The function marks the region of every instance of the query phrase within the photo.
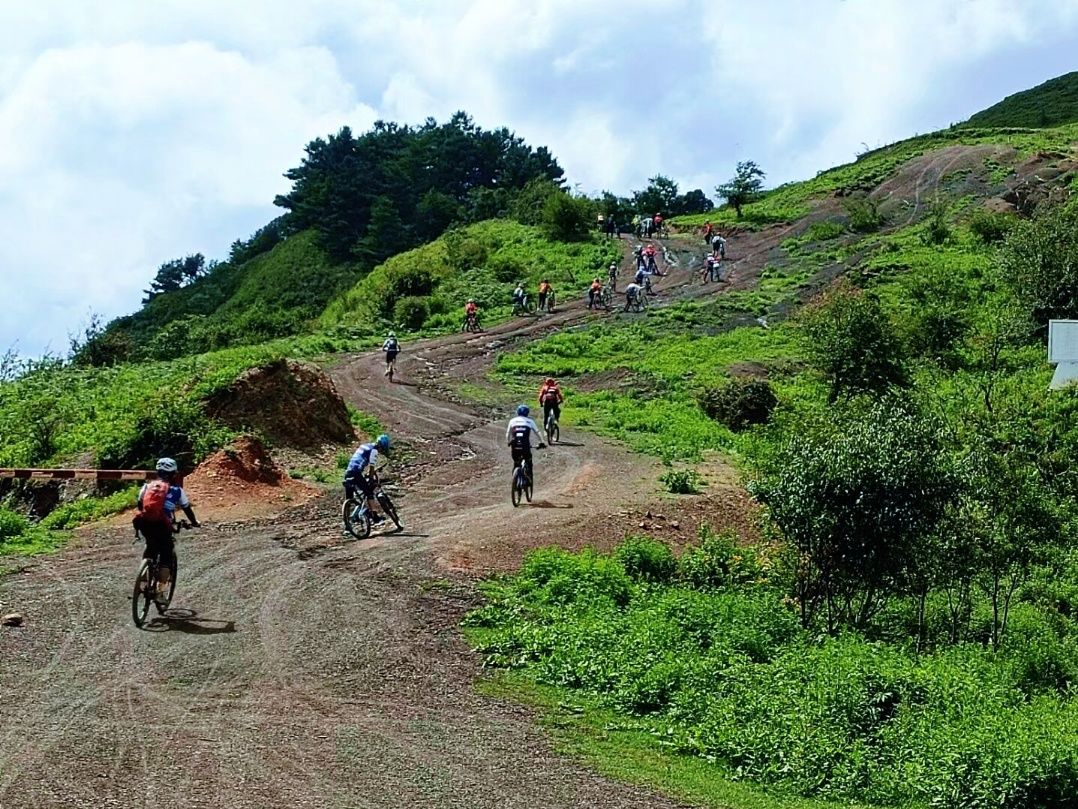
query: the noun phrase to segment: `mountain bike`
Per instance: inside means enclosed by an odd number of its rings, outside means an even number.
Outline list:
[[[560,427],[554,411],[552,409],[548,414],[544,426],[547,445],[552,445],[560,440]]]
[[[640,290],[632,301],[626,301],[625,312],[646,312],[649,304],[649,297],[646,291]]]
[[[546,296],[543,301],[543,305],[538,309],[545,312],[553,314],[556,302],[556,294],[552,289]]]
[[[536,304],[529,296],[525,296],[522,301],[514,301],[513,305],[512,314],[513,316],[524,315],[532,315],[536,314]]]
[[[472,333],[477,333],[482,331],[480,321],[477,313],[471,313],[466,316],[465,322],[462,327],[462,331],[466,331]]]
[[[348,487],[348,492],[342,506],[342,519],[345,530],[357,539],[366,539],[370,534],[373,524],[373,516],[368,505],[367,497],[352,487]],[[378,504],[383,514],[393,522],[397,530],[404,528],[393,502],[382,486],[379,475],[374,473],[371,482],[374,499]]]
[[[530,458],[525,458],[521,463],[514,467],[511,488],[511,501],[514,507],[518,507],[523,496],[527,501],[531,503],[533,494],[532,471],[532,463]]]
[[[151,603],[156,607],[158,614],[164,614],[168,608],[175,590],[178,573],[178,560],[174,550],[168,564],[171,574],[166,598],[161,599],[158,591],[158,582],[162,561],[160,552],[142,560],[135,579],[132,597],[132,619],[137,628],[143,628]],[[178,535],[181,530],[190,529],[191,524],[182,520],[173,525],[173,535]],[[147,539],[136,526],[134,544]]]
[[[603,287],[598,298],[598,304],[605,310],[610,311],[613,305],[613,298],[614,292],[613,283],[612,283]]]
[[[392,384],[395,375],[396,355],[391,357],[387,356],[386,361],[386,368],[385,375]]]

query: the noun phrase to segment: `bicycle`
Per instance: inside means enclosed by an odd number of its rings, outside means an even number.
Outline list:
[[[395,373],[396,358],[395,355],[392,359],[387,357],[386,362],[386,368],[385,375],[391,383],[393,382]]]
[[[345,530],[358,540],[369,537],[372,527],[372,516],[366,496],[349,486],[347,495],[342,505],[342,519]],[[375,472],[371,481],[374,498],[385,516],[393,522],[397,530],[403,530],[403,525],[393,502],[382,486],[379,475]]]
[[[549,314],[553,314],[556,302],[556,294],[552,289],[546,296],[543,301],[543,306],[539,307],[539,311],[545,311]]]
[[[482,331],[482,330],[478,315],[475,313],[469,313],[466,317],[462,330],[471,333],[477,333]]]
[[[171,574],[166,598],[160,599],[157,591],[161,564],[160,553],[156,553],[149,558],[142,559],[135,580],[132,597],[132,616],[135,626],[141,629],[145,623],[151,603],[156,607],[158,614],[163,615],[167,610],[174,594],[178,573],[178,559],[173,549],[169,565]],[[187,521],[181,520],[173,525],[172,530],[175,537],[182,530],[193,527]],[[136,527],[134,544],[146,539],[140,530]]]
[[[611,311],[613,304],[613,298],[614,292],[613,283],[602,288],[599,297],[599,303],[602,308],[607,311]]]
[[[518,507],[523,497],[530,503],[533,496],[533,485],[532,462],[529,456],[523,459],[521,463],[514,466],[511,487],[511,501],[514,507]],[[540,443],[536,449],[544,449],[545,445]]]
[[[544,425],[547,446],[551,446],[560,440],[560,426],[553,410],[551,410],[548,414]]]
[[[649,304],[647,291],[641,290],[636,295],[634,299],[626,302],[625,312],[646,312]]]
[[[536,306],[535,302],[531,300],[529,296],[525,296],[522,301],[514,301],[512,313],[513,316],[524,315],[536,315]]]

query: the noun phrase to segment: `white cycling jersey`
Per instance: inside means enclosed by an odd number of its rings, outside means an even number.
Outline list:
[[[506,443],[511,444],[515,433],[524,428],[528,428],[530,432],[527,439],[530,447],[532,435],[539,437],[539,430],[535,422],[532,418],[524,416],[515,416],[509,422],[506,433]]]

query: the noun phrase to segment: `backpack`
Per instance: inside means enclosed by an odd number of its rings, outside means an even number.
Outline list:
[[[390,352],[395,352],[399,351],[399,342],[394,338],[386,341],[385,349]]]
[[[167,522],[169,518],[166,503],[171,486],[166,480],[157,480],[147,484],[142,500],[142,508],[139,515],[142,519],[153,522]]]

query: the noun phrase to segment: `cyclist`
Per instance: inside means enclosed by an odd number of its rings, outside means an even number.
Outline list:
[[[523,282],[519,282],[512,294],[513,310],[515,314],[525,310],[526,298],[526,293],[523,286]]]
[[[663,235],[663,225],[664,219],[660,212],[656,212],[653,217],[653,230],[656,235],[659,236]]]
[[[534,484],[531,436],[535,436],[538,442],[537,448],[545,448],[540,432],[534,420],[530,418],[530,408],[522,403],[517,409],[517,415],[509,421],[506,433],[506,442],[511,451],[511,455],[515,469],[523,465],[528,478]]]
[[[602,284],[598,277],[595,277],[588,290],[588,308],[590,309],[599,304],[602,290]]]
[[[643,250],[643,255],[646,260],[646,267],[649,273],[656,275],[660,275],[656,262],[656,258],[657,250],[653,244],[649,243]]]
[[[610,285],[612,291],[616,290],[616,282],[618,271],[618,266],[616,262],[612,262],[608,269],[608,278]]]
[[[362,444],[352,456],[347,466],[343,482],[346,497],[353,497],[356,491],[361,492],[366,498],[372,524],[381,524],[386,518],[377,511],[377,504],[374,498],[372,477],[375,471],[375,465],[380,452],[388,457],[391,445],[389,436],[381,433],[374,442]]]
[[[549,421],[552,412],[556,421],[560,421],[560,406],[564,401],[564,397],[557,382],[554,378],[547,378],[539,391],[538,400],[543,409],[543,421],[545,426]]]
[[[389,376],[394,365],[398,354],[400,353],[401,347],[394,332],[389,332],[387,338],[384,342],[382,348],[385,355],[385,360],[386,366],[384,375]]]
[[[713,231],[713,226],[709,220],[704,224],[703,234],[704,240],[706,244],[710,244]]]
[[[464,308],[464,320],[462,324],[461,331],[466,330],[470,321],[474,321],[477,329],[479,325],[478,314],[478,306],[474,299],[470,298],[467,302]]]
[[[653,273],[641,266],[637,271],[634,278],[635,284],[640,287],[645,289],[649,293],[653,292],[651,281]]]
[[[726,241],[722,236],[716,233],[712,237],[711,242],[713,255],[715,255],[723,259],[725,258]]]
[[[552,291],[552,287],[547,279],[543,279],[538,288],[538,308],[541,312],[546,306],[548,297]]]
[[[174,458],[162,457],[156,463],[157,479],[141,486],[137,499],[138,512],[133,520],[134,527],[145,538],[146,544],[143,559],[159,558],[157,590],[158,595],[167,592],[171,574],[171,566],[175,553],[175,513],[177,508],[181,509],[193,527],[200,527],[187,495],[177,480],[178,466]]]
[[[643,292],[643,287],[639,284],[634,282],[627,285],[625,292],[626,296],[626,300],[625,311],[628,311],[633,304],[637,302],[639,295]]]

